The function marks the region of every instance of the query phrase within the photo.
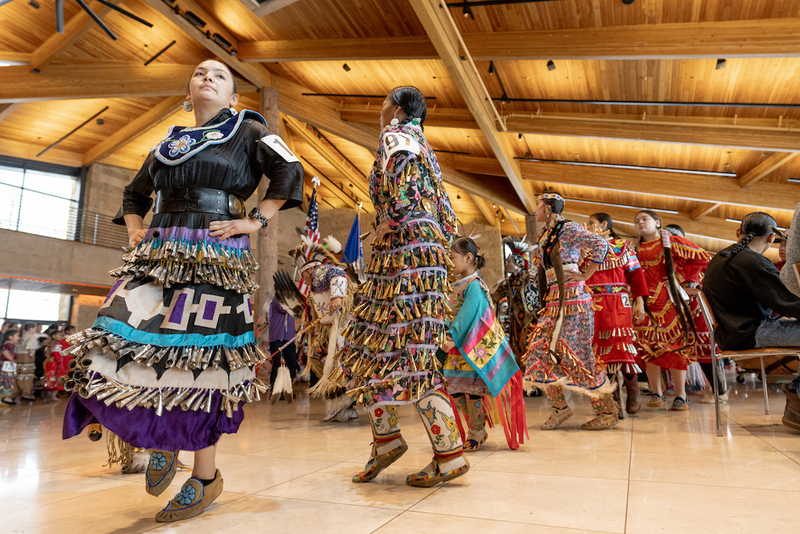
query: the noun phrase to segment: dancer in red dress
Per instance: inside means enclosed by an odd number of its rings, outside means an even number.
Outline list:
[[[711,258],[710,254],[686,239],[678,236],[674,236],[661,229],[662,220],[658,214],[649,210],[643,210],[636,214],[635,225],[640,237],[636,251],[646,279],[649,292],[648,307],[657,323],[657,330],[648,316],[634,325],[639,356],[644,360],[652,395],[647,407],[658,408],[666,404],[666,396],[662,394],[660,370],[669,369],[675,386],[676,396],[671,409],[681,411],[689,409],[685,389],[687,367],[697,356],[697,334],[689,304],[689,294],[697,294],[696,284]]]
[[[595,310],[595,330],[593,342],[597,367],[605,367],[608,376],[615,375],[618,370],[622,372],[628,394],[626,406],[627,413],[634,414],[641,410],[637,374],[642,371],[637,362],[637,351],[634,342],[633,320],[643,321],[645,317],[645,299],[648,294],[647,284],[633,245],[627,240],[619,237],[613,229],[613,221],[607,213],[595,213],[588,219],[587,227],[590,231],[607,236],[612,252],[586,283],[586,287],[593,296],[593,303]],[[589,253],[584,260],[584,265],[592,259]]]

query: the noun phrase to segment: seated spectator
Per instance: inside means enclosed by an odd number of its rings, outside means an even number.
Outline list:
[[[705,276],[704,291],[717,320],[716,341],[723,350],[740,350],[771,347],[800,347],[800,299],[789,291],[781,281],[776,267],[763,255],[776,238],[776,222],[770,215],[760,212],[749,213],[743,220],[737,234],[739,242],[721,251],[709,264]],[[786,389],[787,401],[783,422],[786,426],[800,431],[800,398],[798,394],[800,373]],[[773,310],[788,318],[770,318]]]

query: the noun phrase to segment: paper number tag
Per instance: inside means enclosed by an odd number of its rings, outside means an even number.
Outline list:
[[[293,153],[279,136],[275,135],[269,135],[261,138],[261,141],[272,149],[286,161],[289,162],[299,162],[299,160]]]
[[[620,294],[623,306],[623,307],[627,308],[631,308],[631,304],[630,295],[627,293],[622,293]]]
[[[384,173],[389,160],[396,152],[403,151],[419,155],[421,148],[418,142],[409,136],[401,133],[389,133],[384,135],[383,139],[384,145],[384,150],[382,158],[382,169]]]

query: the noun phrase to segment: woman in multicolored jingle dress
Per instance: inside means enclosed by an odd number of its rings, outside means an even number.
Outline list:
[[[645,299],[648,294],[646,282],[633,246],[628,240],[621,238],[614,232],[612,218],[607,213],[595,213],[588,218],[587,229],[600,235],[606,234],[613,253],[608,255],[606,260],[586,282],[587,289],[592,294],[595,311],[595,329],[593,345],[597,364],[611,377],[621,370],[627,391],[626,412],[635,415],[641,409],[637,375],[642,371],[636,361],[637,351],[634,342],[633,319],[640,323],[645,317]],[[587,255],[582,267],[585,271],[591,256]]]
[[[573,414],[563,395],[563,387],[587,395],[597,416],[581,426],[587,430],[599,430],[609,428],[618,423],[617,408],[611,396],[616,386],[608,380],[604,371],[596,368],[592,341],[594,334],[594,313],[591,306],[592,296],[586,290],[585,281],[590,278],[611,252],[607,240],[587,230],[581,225],[565,219],[560,215],[564,206],[564,199],[556,193],[546,193],[537,199],[536,220],[546,224],[539,238],[539,255],[537,259],[540,285],[547,285],[540,288],[540,295],[544,295],[544,308],[530,339],[526,377],[534,386],[545,391],[552,404],[550,418],[540,427],[545,431],[557,428]],[[582,248],[591,252],[591,260],[583,273],[577,268]]]
[[[248,111],[237,114],[231,107],[237,104],[236,82],[227,66],[210,59],[197,66],[190,81],[184,109],[194,112],[196,128],[171,128],[166,138],[151,151],[144,164],[123,195],[123,214],[133,248],[123,256],[124,265],[111,273],[117,278],[92,328],[70,338],[74,345],[63,352],[77,355],[64,388],[73,392],[65,412],[63,438],[75,436],[90,423],[100,423],[130,446],[151,449],[145,490],[156,497],[168,488],[178,467],[178,450],[195,451],[192,475],[166,507],[155,516],[158,522],[176,521],[199,515],[222,491],[223,482],[215,463],[216,444],[223,433],[236,433],[243,419],[242,403],[258,400],[269,387],[257,378],[253,368],[268,358],[255,342],[250,294],[258,287],[251,273],[258,266],[249,251],[249,233],[259,231],[280,210],[301,204],[303,167],[278,137],[270,133],[262,116]],[[263,174],[271,179],[264,199],[245,217],[244,200],[255,192]],[[158,193],[150,230],[144,230],[143,219],[152,205],[151,192]]]
[[[698,330],[689,301],[689,294],[697,294],[695,286],[711,259],[711,255],[687,239],[669,233],[661,228],[662,220],[658,214],[649,210],[642,210],[635,216],[635,225],[640,237],[637,247],[637,254],[646,279],[649,293],[647,305],[658,325],[653,325],[649,316],[634,324],[638,354],[646,365],[646,371],[652,395],[647,407],[659,408],[666,403],[666,396],[662,394],[661,369],[669,369],[677,394],[670,410],[677,411],[689,410],[685,386],[688,365],[696,358],[703,347],[698,347]],[[703,329],[707,332],[704,321],[700,318],[700,339],[708,348],[710,359],[710,339],[702,334]]]
[[[448,343],[444,348],[447,354],[443,364],[444,374],[448,382],[448,389],[467,419],[469,428],[464,445],[465,452],[477,451],[488,437],[485,427],[487,414],[497,414],[504,429],[508,445],[513,450],[518,449],[526,432],[525,407],[522,385],[522,374],[503,330],[494,312],[490,290],[478,271],[485,266],[485,259],[472,239],[468,237],[459,237],[453,243],[451,253],[456,279],[453,283],[453,292],[450,301],[455,318],[449,324]]]
[[[451,404],[445,391],[445,382],[435,353],[446,343],[447,323],[451,316],[447,300],[451,291],[448,276],[452,263],[446,255],[456,231],[457,222],[442,180],[437,160],[423,133],[422,126],[426,116],[425,97],[416,87],[404,86],[393,89],[384,102],[380,117],[381,133],[379,147],[369,180],[372,200],[377,213],[377,231],[372,258],[356,299],[359,303],[342,333],[345,343],[338,356],[343,365],[332,379],[345,384],[349,394],[365,406],[370,418],[374,438],[372,452],[364,470],[353,477],[353,482],[365,482],[373,479],[408,449],[400,430],[396,408],[397,404],[415,404],[434,448],[434,459],[424,470],[406,477],[408,485],[426,487],[463,475],[470,468],[463,456],[462,440]]]

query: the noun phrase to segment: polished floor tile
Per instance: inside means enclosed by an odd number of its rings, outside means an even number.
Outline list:
[[[0,408],[0,532],[122,534],[188,532],[195,534],[225,532],[250,534],[255,532],[396,533],[435,532],[443,534],[468,532],[565,534],[709,532],[785,532],[795,528],[794,512],[800,504],[800,434],[780,424],[785,397],[770,384],[771,416],[764,415],[762,389],[751,380],[733,386],[730,402],[720,409],[724,437],[716,437],[713,405],[702,405],[695,396],[688,412],[645,410],[605,432],[583,432],[579,426],[593,415],[587,399],[569,394],[575,415],[556,431],[540,431],[537,426],[549,415],[546,401],[542,397],[525,399],[530,438],[516,451],[509,450],[501,427],[492,429],[482,450],[468,455],[471,472],[442,486],[426,489],[407,487],[405,477],[427,465],[432,456],[426,432],[413,406],[399,407],[401,428],[410,450],[369,484],[353,484],[350,477],[365,466],[372,438],[366,413],[347,423],[322,423],[325,403],[299,394],[294,404],[261,402],[246,408],[247,415],[238,435],[221,438],[216,459],[224,480],[224,494],[203,515],[181,524],[159,525],[152,519],[191,474],[180,471],[164,495],[157,498],[145,494],[143,475],[120,475],[119,467],[107,468],[106,441],[92,442],[83,435],[63,442],[60,431],[65,402]],[[192,464],[192,453],[181,453],[182,461]]]

